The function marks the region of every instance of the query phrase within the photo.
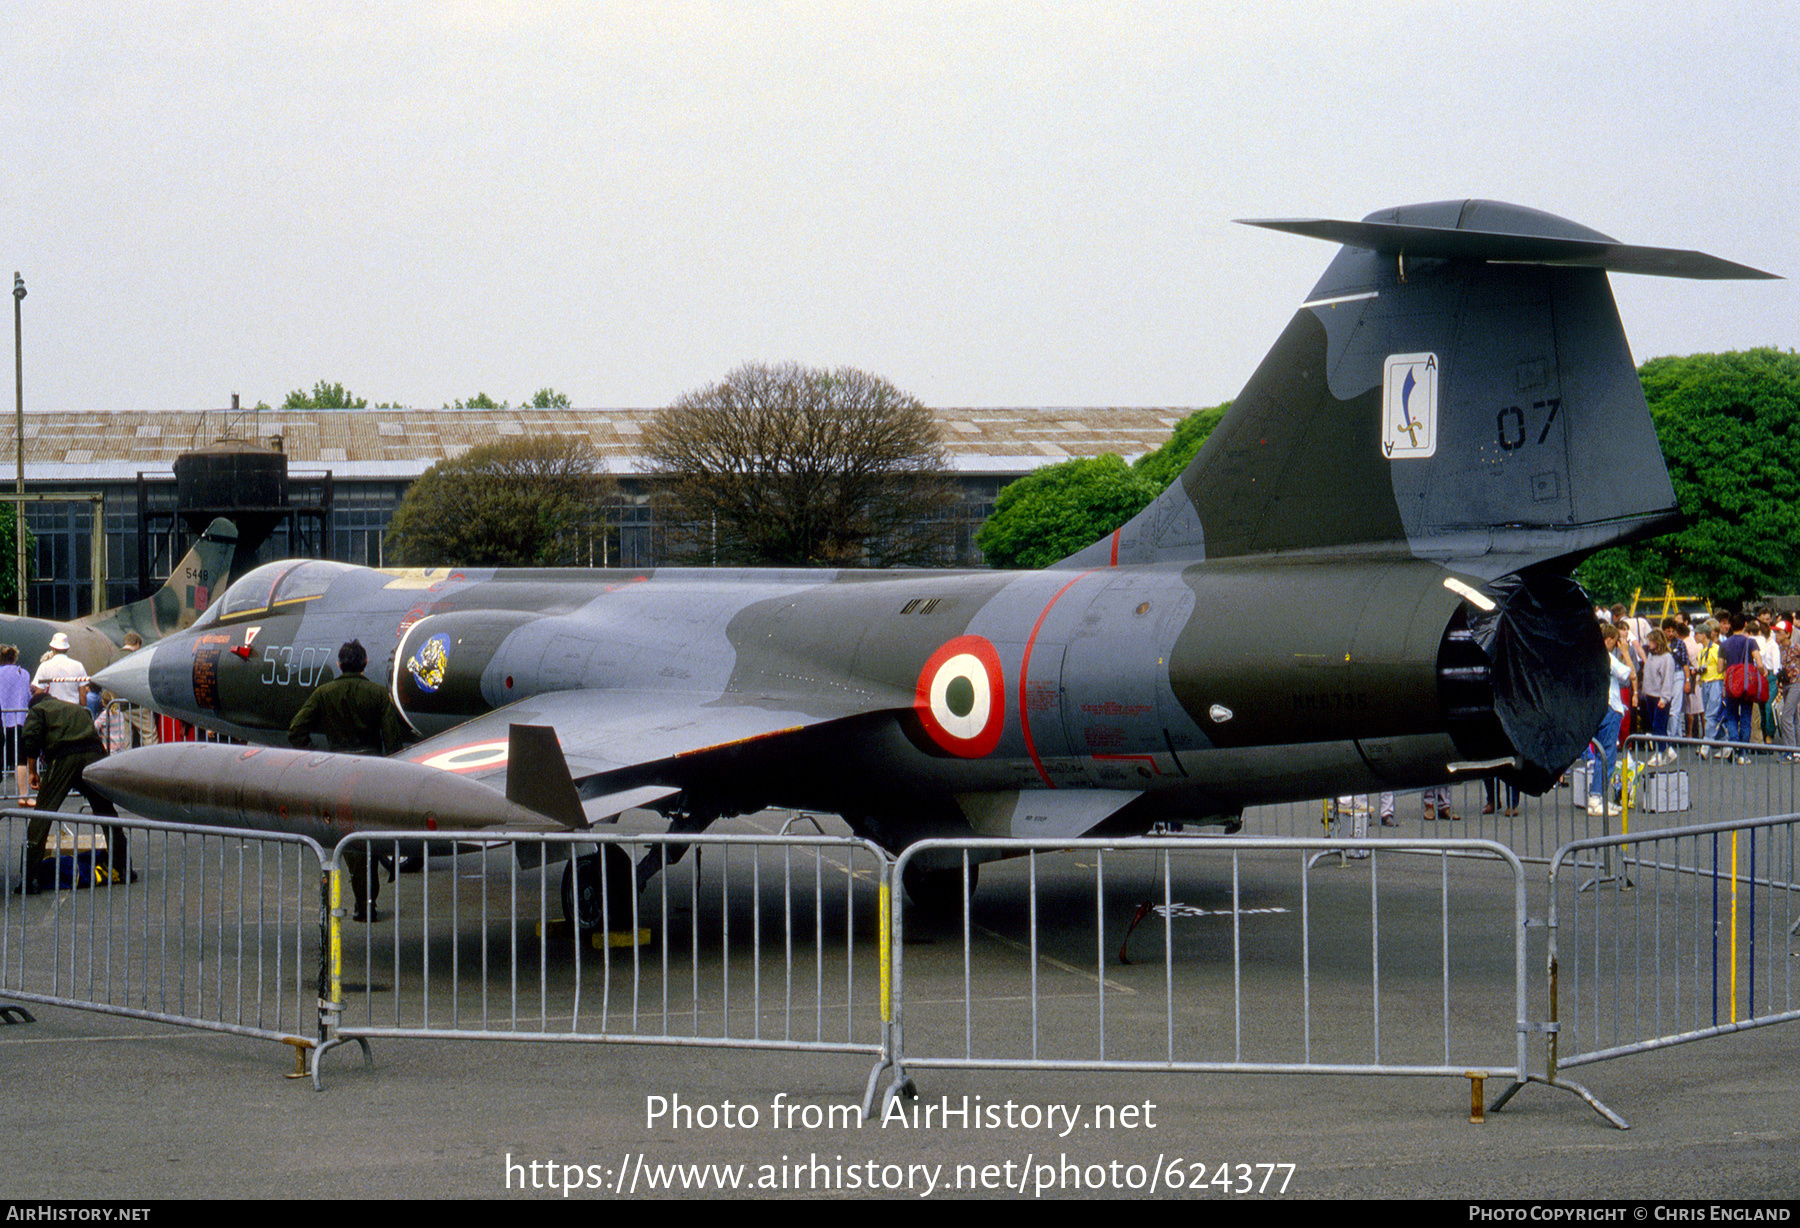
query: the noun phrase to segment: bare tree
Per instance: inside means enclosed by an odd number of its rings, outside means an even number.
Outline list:
[[[877,376],[849,368],[828,371],[797,366],[746,364],[711,386],[685,395],[655,417],[644,432],[646,471],[659,476],[657,504],[669,556],[694,562],[741,565],[892,566],[942,564],[952,540],[955,493],[944,476],[948,464],[935,417],[923,404]]]
[[[541,566],[589,564],[601,553],[599,536],[605,532],[604,509],[615,496],[614,482],[598,471],[598,457],[586,436],[521,436],[469,449],[464,455],[434,464],[411,485],[390,523],[385,552],[389,561],[407,565],[460,566]]]

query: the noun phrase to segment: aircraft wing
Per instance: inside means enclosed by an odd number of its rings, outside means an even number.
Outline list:
[[[526,699],[483,715],[406,749],[397,757],[478,780],[544,813],[568,813],[557,797],[527,797],[538,788],[558,789],[543,778],[561,776],[548,746],[520,747],[511,740],[514,726],[553,728],[568,775],[594,818],[642,806],[681,791],[679,781],[704,768],[705,759],[757,743],[773,743],[819,726],[883,711],[910,708],[911,696],[894,695],[889,702],[772,695],[692,695],[655,691],[609,689],[554,692]],[[525,764],[511,763],[519,752],[529,756]],[[593,802],[603,802],[595,816]]]

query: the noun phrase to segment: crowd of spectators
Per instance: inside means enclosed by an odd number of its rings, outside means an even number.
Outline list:
[[[1699,758],[1741,759],[1746,745],[1765,744],[1789,760],[1800,760],[1800,644],[1793,642],[1794,617],[1763,609],[1752,613],[1727,611],[1692,621],[1685,612],[1663,617],[1659,626],[1643,616],[1630,616],[1623,604],[1598,612],[1609,657],[1609,708],[1589,751],[1590,811],[1603,812],[1603,783],[1609,781],[1621,747],[1632,734],[1700,741]],[[1674,743],[1658,743],[1646,762],[1652,767],[1676,763],[1680,752]]]

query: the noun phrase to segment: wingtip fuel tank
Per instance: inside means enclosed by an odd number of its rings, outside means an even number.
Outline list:
[[[294,832],[330,845],[351,832],[371,830],[417,830],[431,832],[470,832],[501,827],[520,831],[558,827],[543,815],[511,802],[494,790],[456,774],[405,760],[206,742],[173,742],[118,753],[88,767],[84,777],[122,808],[166,820],[209,826]]]

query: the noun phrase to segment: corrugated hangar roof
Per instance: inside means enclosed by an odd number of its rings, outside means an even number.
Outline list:
[[[519,434],[587,435],[612,473],[624,475],[640,470],[642,428],[658,409],[509,409],[452,409],[266,410],[167,412],[125,411],[26,412],[25,421],[27,477],[41,481],[118,480],[143,472],[168,472],[177,457],[227,435],[267,443],[276,436],[296,470],[328,468],[344,476],[408,478],[477,444]],[[936,409],[955,472],[1017,474],[1068,458],[1112,452],[1131,458],[1160,446],[1190,408],[1123,408],[1018,407]]]

